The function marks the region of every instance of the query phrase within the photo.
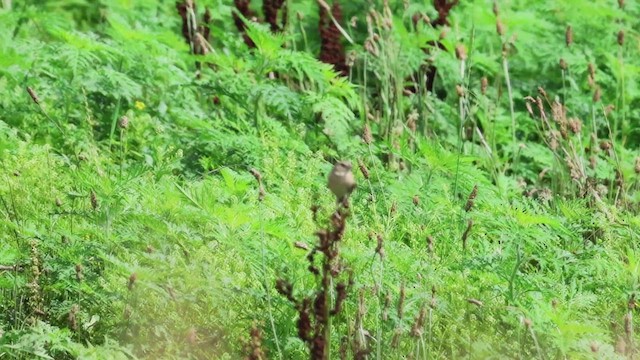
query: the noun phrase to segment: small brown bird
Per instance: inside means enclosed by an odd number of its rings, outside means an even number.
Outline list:
[[[356,187],[356,184],[354,176],[351,170],[352,166],[350,162],[346,161],[339,161],[334,166],[328,177],[328,187],[336,197],[337,203],[342,203],[346,205],[346,201],[349,196]]]

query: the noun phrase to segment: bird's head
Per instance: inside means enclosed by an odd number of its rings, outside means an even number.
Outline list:
[[[351,162],[347,161],[340,161],[336,163],[336,168],[339,170],[347,171],[352,169],[352,165]]]

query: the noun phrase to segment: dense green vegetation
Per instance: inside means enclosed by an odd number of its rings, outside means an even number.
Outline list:
[[[262,359],[637,358],[640,351],[635,302],[640,285],[640,152],[640,4],[634,1],[592,0],[541,1],[351,0],[196,0],[2,0],[0,7],[0,359]],[[351,160],[358,185],[346,208],[336,205],[325,178],[337,160]]]

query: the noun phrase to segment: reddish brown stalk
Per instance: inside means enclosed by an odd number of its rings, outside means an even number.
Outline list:
[[[331,335],[331,318],[339,314],[353,284],[353,280],[350,275],[348,281],[338,281],[344,271],[344,266],[340,257],[339,245],[344,235],[347,214],[342,209],[338,209],[331,217],[331,225],[316,232],[318,242],[306,257],[309,263],[307,270],[317,278],[319,286],[314,293],[301,299],[297,299],[293,293],[293,285],[284,279],[278,279],[276,283],[276,290],[293,304],[298,314],[298,337],[305,342],[309,350],[311,359],[323,360],[328,358],[330,349]],[[317,255],[321,257],[320,261],[316,262]],[[331,299],[333,293],[335,298]]]
[[[286,24],[286,8],[287,7],[283,8],[284,0],[263,0],[263,11],[265,20],[270,26],[271,32],[279,32],[284,29],[284,27]],[[282,25],[278,25],[278,14],[282,12]]]
[[[246,25],[241,18],[237,13],[233,12],[232,14],[235,26],[242,35],[245,43],[249,48],[255,48],[255,44],[249,37],[246,33]],[[250,21],[255,18],[255,14],[250,8],[250,0],[234,0],[234,3],[239,13],[246,19]]]
[[[321,41],[321,46],[319,58],[322,62],[333,65],[335,70],[346,76],[348,73],[348,68],[346,64],[346,54],[341,40],[342,36],[339,30],[329,15],[325,6],[319,6],[319,30]],[[339,22],[342,20],[342,11],[338,1],[334,0],[331,10],[332,15],[335,20]]]

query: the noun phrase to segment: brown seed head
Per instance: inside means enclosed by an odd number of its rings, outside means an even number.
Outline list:
[[[540,86],[537,89],[539,94],[544,98],[547,99],[547,94],[544,88]]]
[[[380,257],[381,260],[383,260],[385,255],[384,248],[383,249],[384,243],[384,241],[382,236],[378,234],[377,237],[377,245],[375,251]]]
[[[358,160],[358,164],[359,168],[365,179],[369,179],[370,175],[368,168],[366,166],[362,160]]]
[[[532,118],[535,118],[534,112],[533,111],[532,106],[530,101],[526,101],[525,104],[527,111]],[[535,100],[534,101],[535,103]]]
[[[77,331],[78,327],[77,318],[77,316],[76,316],[79,311],[79,306],[75,303],[71,308],[68,314],[68,320],[69,328],[74,331]]]
[[[617,35],[617,41],[620,46],[623,46],[624,44],[625,33],[624,30],[620,30]]]
[[[254,178],[260,183],[262,178],[262,176],[260,172],[256,169],[255,168],[251,168],[249,171]]]
[[[423,328],[426,316],[426,307],[427,306],[423,305],[415,319],[410,332],[411,336],[415,337],[417,338],[422,336],[423,332]]]
[[[404,314],[404,307],[405,293],[405,289],[404,284],[401,284],[399,297],[397,307],[397,313],[398,319],[402,319]]]
[[[559,61],[559,65],[562,70],[567,70],[568,65],[567,64],[564,58],[561,58]]]
[[[129,290],[132,290],[137,280],[137,272],[136,274],[135,272],[131,274],[128,281],[128,285],[127,285]]]
[[[419,206],[420,202],[420,197],[419,199],[418,195],[414,195],[412,200],[414,205],[415,206]]]
[[[370,145],[372,143],[373,139],[372,132],[370,127],[368,123],[365,123],[365,125],[363,131],[363,141],[368,145]]]
[[[565,39],[567,48],[568,47],[570,47],[573,42],[573,35],[572,28],[571,26],[567,26],[565,33]]]
[[[92,190],[90,194],[90,200],[92,208],[95,210],[99,207],[99,205],[96,193]]]
[[[76,280],[79,282],[82,281],[83,277],[83,268],[82,264],[79,263],[75,265],[76,276]]]
[[[463,61],[467,59],[467,53],[465,48],[463,44],[458,44],[455,49],[456,58],[461,61]]]
[[[498,35],[500,36],[504,36],[505,32],[504,24],[503,24],[499,18],[496,21],[496,30]]]
[[[440,32],[439,36],[439,40],[444,40],[448,34],[448,28],[442,28],[444,29]]]
[[[464,87],[462,85],[458,84],[456,86],[456,92],[459,97],[464,97],[465,93]]]
[[[610,142],[606,140],[600,142],[599,146],[601,150],[606,152],[610,150],[612,147],[612,146],[611,142]]]
[[[120,119],[118,124],[121,129],[127,129],[129,125],[129,118],[125,115],[123,115]]]
[[[595,104],[601,100],[601,90],[598,86],[595,91],[592,99]]]
[[[488,79],[486,77],[482,77],[481,80],[481,92],[484,96],[485,95],[488,87]]]
[[[605,107],[604,112],[605,116],[609,116],[614,109],[615,111],[615,105],[611,104],[610,104]]]
[[[633,335],[632,313],[628,311],[624,318],[624,329],[628,339],[631,339]]]
[[[494,1],[493,3],[492,10],[495,16],[499,16],[499,7],[497,1]]]
[[[364,46],[365,50],[375,57],[378,57],[378,53],[379,54],[377,45],[375,45],[375,41],[371,38],[367,38],[365,41]]]
[[[582,123],[579,119],[575,118],[570,118],[569,121],[569,127],[571,131],[575,134],[577,134],[581,132]]]
[[[465,211],[468,212],[471,210],[474,205],[475,200],[477,196],[478,188],[475,184],[469,196],[466,204],[465,205]]]
[[[538,96],[535,103],[537,104],[540,115],[540,117],[544,120],[548,119],[544,108],[544,104],[541,98]]]
[[[30,96],[32,100],[35,104],[39,104],[40,102],[40,101],[36,93],[31,87],[27,87],[27,91]]]
[[[419,114],[418,113],[414,108],[411,113],[408,115],[407,120],[407,126],[412,133],[415,133],[417,129],[417,122],[419,118]]]

